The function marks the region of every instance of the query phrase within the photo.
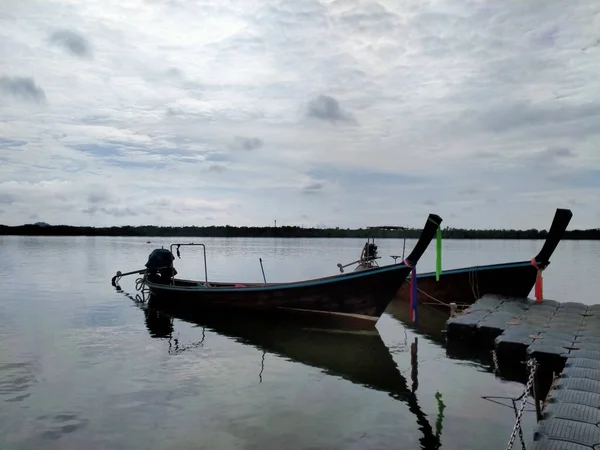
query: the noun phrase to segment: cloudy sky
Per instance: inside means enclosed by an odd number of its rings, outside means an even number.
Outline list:
[[[0,13],[0,223],[12,225],[37,221],[83,225],[155,224],[160,225],[267,225],[272,223],[350,227],[383,224],[421,226],[428,212],[440,213],[446,226],[477,228],[493,227],[548,228],[556,207],[570,207],[574,213],[571,228],[600,227],[600,1],[548,0],[539,3],[519,0],[213,0],[1,0]]]

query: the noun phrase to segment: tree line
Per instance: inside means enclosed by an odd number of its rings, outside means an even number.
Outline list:
[[[367,235],[378,238],[418,238],[422,230],[417,228],[409,228],[402,230],[378,230],[339,228],[307,228],[296,226],[262,227],[214,226],[200,227],[196,226],[174,227],[142,226],[84,227],[61,225],[49,225],[27,224],[29,225],[13,226],[0,225],[0,235],[70,236],[129,236],[152,237],[249,237],[316,238],[363,238]],[[529,229],[525,230],[503,229],[466,229],[449,227],[442,230],[443,239],[545,239],[547,235],[547,230]],[[563,239],[582,240],[600,240],[600,229],[588,229],[584,230],[567,230]]]

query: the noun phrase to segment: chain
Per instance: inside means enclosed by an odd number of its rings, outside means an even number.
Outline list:
[[[495,375],[499,375],[499,363],[497,355],[495,351],[496,350],[491,350],[493,365],[493,372]]]
[[[536,359],[530,359],[527,361],[527,365],[530,372],[529,376],[524,392],[522,396],[522,401],[521,405],[517,414],[516,422],[513,428],[509,442],[506,450],[511,450],[514,444],[517,435],[517,431],[521,430],[521,421],[527,402],[528,394],[532,387],[534,380],[536,370],[538,365]]]
[[[526,445],[524,439],[523,433],[522,426],[519,425],[518,429],[519,437],[521,444],[522,450],[526,450]],[[516,405],[516,401],[514,398],[512,401],[513,408],[515,415],[516,416],[518,412],[517,409]]]

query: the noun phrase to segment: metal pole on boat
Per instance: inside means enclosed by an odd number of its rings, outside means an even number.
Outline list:
[[[406,235],[403,240],[403,246],[402,255],[402,259],[404,262],[405,253],[406,239]]]
[[[261,264],[261,269],[263,277],[264,282],[266,285],[266,279],[264,271],[263,263],[262,262],[262,258],[259,258],[260,266]]]

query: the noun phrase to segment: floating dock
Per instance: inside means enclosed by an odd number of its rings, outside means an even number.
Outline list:
[[[488,295],[483,297],[468,308],[459,316],[448,320],[446,329],[448,342],[466,341],[480,350],[494,350],[497,369],[520,379],[526,378],[526,360],[533,358],[538,362],[538,378],[541,385],[546,381],[548,391],[554,374],[558,376],[554,388],[550,390],[545,408],[535,430],[532,448],[536,450],[581,450],[600,449],[600,305],[588,305],[572,302],[561,303],[553,300],[538,302],[531,300]]]

